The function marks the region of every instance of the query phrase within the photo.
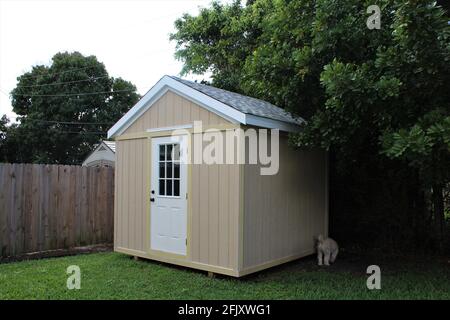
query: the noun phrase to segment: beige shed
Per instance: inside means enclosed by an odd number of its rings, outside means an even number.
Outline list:
[[[314,250],[314,236],[328,233],[328,161],[326,152],[295,150],[288,145],[287,133],[301,130],[302,120],[265,101],[174,77],[164,75],[108,132],[108,136],[116,141],[114,237],[114,250],[125,254],[237,277],[242,276],[312,254]],[[256,164],[252,155],[256,144],[258,158]],[[266,147],[260,142],[268,140]],[[250,133],[256,133],[256,141]],[[262,129],[270,129],[267,134]]]

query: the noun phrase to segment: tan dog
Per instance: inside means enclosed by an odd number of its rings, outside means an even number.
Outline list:
[[[322,234],[317,237],[317,253],[318,265],[320,266],[324,264],[328,267],[330,262],[332,263],[335,261],[339,251],[339,249],[338,245],[336,241],[330,238],[324,238]]]

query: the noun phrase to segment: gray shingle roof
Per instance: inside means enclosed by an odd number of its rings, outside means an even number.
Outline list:
[[[232,92],[206,85],[178,78],[179,77],[169,76],[173,79],[207,95],[212,98],[217,100],[243,113],[276,120],[300,125],[305,121],[301,118],[295,118],[288,112],[268,102],[258,99]]]

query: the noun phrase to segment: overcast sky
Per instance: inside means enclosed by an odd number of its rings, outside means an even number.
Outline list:
[[[185,12],[196,15],[199,7],[207,7],[211,0],[137,0],[133,1],[111,0],[101,0],[95,1],[85,0],[71,1],[63,0],[33,1],[17,0],[0,0],[0,116],[6,114],[10,117],[14,117],[8,93],[15,87],[17,76],[31,69],[32,64],[49,64],[51,57],[56,53],[62,51],[78,51],[85,55],[95,55],[99,61],[104,63],[111,76],[124,78],[136,85],[140,94],[144,94],[155,82],[165,74],[176,75],[181,71],[181,63],[174,59],[174,43],[168,42],[169,33],[174,31],[173,22]]]

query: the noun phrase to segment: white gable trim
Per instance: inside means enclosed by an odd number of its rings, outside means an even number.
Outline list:
[[[103,160],[105,160],[113,162],[115,161],[115,153],[107,144],[102,141],[85,159],[82,164],[82,166],[86,166],[90,163],[94,161]],[[97,154],[100,152],[104,152],[103,153],[102,155]],[[104,150],[100,150],[103,146]]]
[[[111,152],[115,153],[115,149],[114,151],[108,144],[103,141],[102,140],[102,144],[106,146],[106,148],[110,150]]]
[[[163,127],[147,129],[146,132],[156,132],[167,131],[171,131],[183,129],[189,129],[193,127],[193,124],[187,124],[185,125],[171,126],[167,127]]]
[[[116,123],[113,127],[108,130],[108,138],[114,137],[122,133],[138,118],[146,111],[163,95],[169,90],[173,91],[178,94],[200,105],[208,110],[217,114],[233,123],[245,123],[245,114],[204,94],[165,75]]]
[[[245,124],[278,129],[290,132],[297,132],[301,129],[298,125],[285,122],[247,114],[239,111],[209,96],[167,76],[164,76],[116,123],[108,131],[108,138],[112,138],[121,134],[138,118],[145,112],[161,97],[169,90],[197,104],[235,124]]]

